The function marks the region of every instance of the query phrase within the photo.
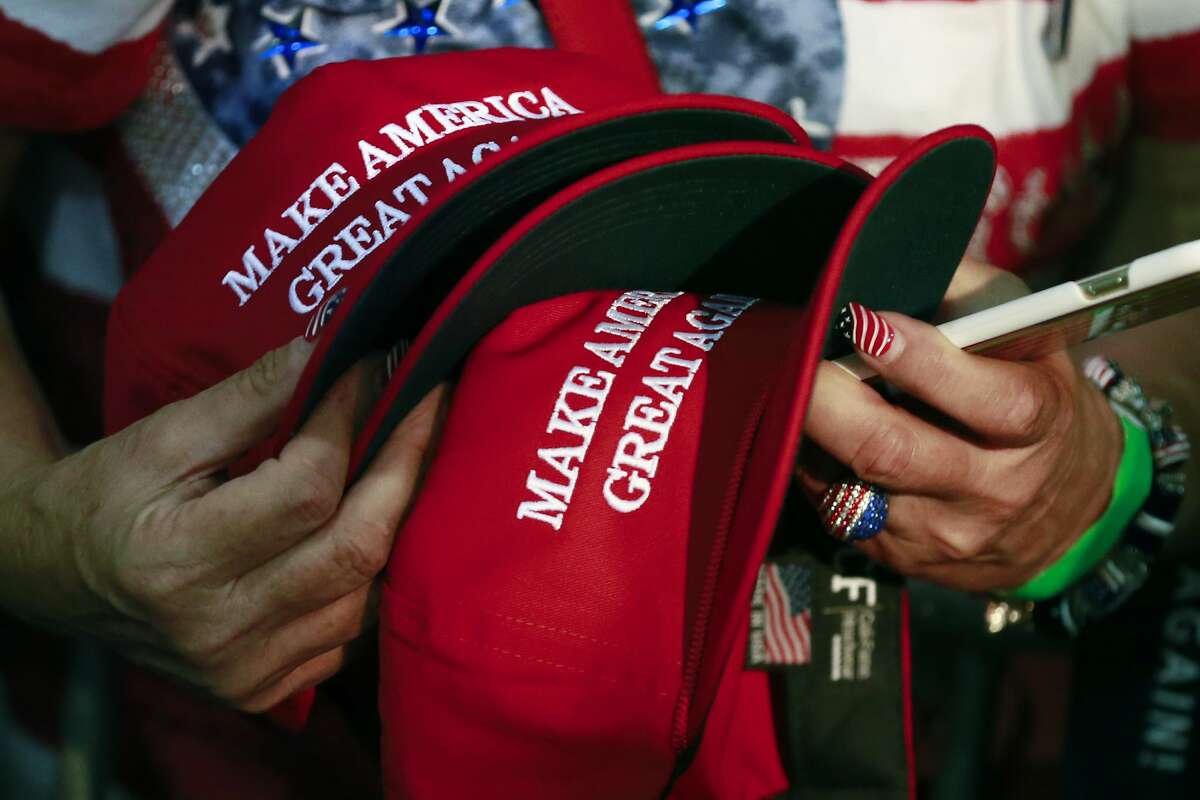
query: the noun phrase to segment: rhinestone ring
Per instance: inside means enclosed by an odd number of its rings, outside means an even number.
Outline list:
[[[829,532],[837,538],[847,541],[863,541],[874,537],[884,528],[888,512],[888,502],[886,492],[879,486],[856,479],[837,483],[830,486],[822,497],[819,510]]]

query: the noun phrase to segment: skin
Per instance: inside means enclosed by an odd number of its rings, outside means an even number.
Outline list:
[[[897,406],[831,364],[821,365],[806,426],[807,448],[799,479],[815,503],[832,481],[844,479],[846,469],[887,489],[890,507],[884,532],[857,547],[902,573],[959,589],[981,591],[1017,587],[1056,561],[1105,510],[1123,445],[1121,425],[1101,394],[1089,384],[1064,351],[1031,361],[1012,362],[971,355],[956,349],[932,326],[890,311],[881,314],[897,330],[894,344],[880,359],[859,352],[885,379],[909,397]],[[1173,376],[1173,397],[1185,398],[1180,421],[1194,431],[1192,399],[1197,393],[1195,373],[1177,372],[1177,356],[1164,357],[1151,326],[1121,335],[1118,348],[1106,340],[1090,348],[1128,356],[1125,363],[1156,367],[1146,385],[1160,381],[1159,374]],[[967,261],[961,267],[942,311],[957,316],[1027,292],[1019,280],[987,265]],[[1179,539],[1195,526],[1195,492],[1178,519]],[[1195,313],[1177,318],[1173,325],[1197,323]],[[1136,356],[1157,350],[1161,355],[1140,360]]]
[[[74,454],[58,457],[53,437],[21,436],[9,424],[40,415],[27,373],[5,360],[1,369],[22,378],[26,391],[25,414],[13,414],[13,396],[7,396],[0,501],[0,603],[30,620],[65,631],[105,638],[134,660],[180,678],[239,708],[257,712],[334,674],[346,660],[348,645],[373,622],[376,584],[413,491],[445,392],[436,388],[399,426],[363,477],[348,489],[345,483],[356,421],[366,384],[364,367],[353,370],[338,383],[280,455],[243,476],[230,480],[224,471],[241,453],[271,433],[298,380],[312,347],[299,339],[212,388],[163,410]]]
[[[344,377],[281,455],[241,478],[229,479],[224,467],[272,431],[309,354],[300,342],[266,355],[246,371],[78,452],[68,453],[22,357],[0,302],[0,492],[0,606],[49,628],[104,637],[127,656],[177,676],[240,708],[258,711],[335,673],[346,658],[348,645],[373,621],[374,587],[433,439],[445,389],[436,390],[404,421],[362,479],[347,490],[345,465],[372,368],[364,365]],[[876,370],[917,399],[898,408],[828,365],[821,370],[806,433],[812,446],[800,480],[814,494],[828,485],[831,458],[888,487],[893,504],[886,532],[861,548],[902,572],[962,588],[981,589],[1017,585],[1065,550],[1102,510],[1119,452],[1119,434],[1112,414],[1062,354],[1026,364],[1005,364],[958,353],[927,325],[888,313],[903,341]],[[1183,353],[1184,368],[1160,346],[1163,324],[1176,324],[1190,338],[1199,322],[1195,313],[1106,340],[1152,391],[1175,399],[1185,428],[1200,431],[1197,353]],[[944,308],[954,317],[1026,291],[1018,279],[983,265],[968,263],[957,274]],[[0,196],[21,141],[0,132]],[[1179,527],[1195,528],[1196,492],[1192,493]]]

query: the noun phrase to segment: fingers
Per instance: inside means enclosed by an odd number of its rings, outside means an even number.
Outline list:
[[[872,390],[831,364],[823,363],[819,367],[805,430],[807,439],[818,446],[865,481],[881,484],[889,490],[941,496],[956,492],[973,485],[981,454],[977,448],[888,403]]]
[[[365,473],[354,485],[329,525],[317,535],[307,539],[257,570],[243,581],[244,587],[262,607],[277,609],[277,613],[300,613],[318,607],[371,581],[385,566],[395,535],[410,504],[424,458],[431,443],[439,411],[446,398],[445,386],[439,386],[430,392],[397,427]],[[296,586],[310,587],[307,592],[296,593]]]
[[[178,506],[173,521],[177,529],[197,532],[190,540],[213,570],[214,577],[243,576],[328,523],[336,513],[342,497],[353,439],[356,396],[362,383],[357,369],[349,371],[326,395],[302,429],[286,445],[278,458],[268,459],[250,473],[220,485],[204,495]]]
[[[336,674],[346,662],[348,657],[348,647],[341,646],[313,658],[288,672],[283,678],[248,696],[235,701],[236,705],[245,712],[256,713],[265,712],[296,693],[315,686]]]
[[[299,667],[330,652],[348,645],[362,635],[376,621],[379,593],[377,584],[366,584],[327,605],[272,630],[249,646],[253,650],[232,656],[219,693],[238,704],[287,678]]]
[[[1009,271],[969,258],[964,258],[955,273],[938,310],[938,322],[962,317],[1029,294],[1030,290],[1021,279]]]
[[[857,304],[849,304],[845,318],[854,320],[843,326],[866,361],[887,381],[897,388],[963,424],[990,444],[1011,447],[1023,446],[1043,438],[1059,413],[1066,392],[1058,372],[1037,362],[1013,362],[973,355],[957,349],[936,328],[899,314],[874,312]]]
[[[409,505],[445,394],[444,386],[434,389],[403,421],[324,527],[237,581],[235,606],[260,609],[265,634],[255,637],[254,652],[240,659],[217,692],[246,710],[265,710],[294,692],[317,683],[336,672],[345,659],[345,645],[358,637],[375,618],[379,593],[374,579],[385,566],[396,531]]]
[[[269,352],[248,368],[190,398],[171,404],[131,427],[129,435],[135,437],[139,451],[137,461],[147,463],[152,469],[169,472],[168,479],[181,478],[220,468],[271,434],[280,415],[289,401],[313,347],[312,343],[297,338],[283,347]]]

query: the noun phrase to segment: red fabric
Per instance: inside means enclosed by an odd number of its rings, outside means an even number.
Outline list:
[[[1074,244],[1103,211],[1108,194],[1091,171],[1097,166],[1089,161],[1098,152],[1110,152],[1126,134],[1128,61],[1121,57],[1099,67],[1090,83],[1074,98],[1067,122],[1057,127],[1012,134],[996,139],[998,174],[976,235],[976,255],[1004,268],[1022,271],[1060,255],[1065,248]],[[906,150],[918,137],[896,136],[838,136],[833,139],[832,152],[854,161],[890,158]]]
[[[1130,59],[1130,87],[1133,95],[1135,124],[1140,131],[1160,138],[1190,141],[1200,139],[1200,30],[1177,36],[1133,42]]]
[[[544,20],[557,46],[562,50],[601,56],[611,61],[628,67],[646,88],[656,90],[659,86],[657,70],[649,55],[640,29],[630,10],[627,0],[593,0],[587,4],[587,14],[579,14],[579,0],[542,0],[540,8]]]
[[[761,800],[779,795],[788,788],[788,780],[780,756],[768,672],[744,669],[745,652],[736,646],[730,652],[712,709],[708,717],[700,747],[692,764],[676,783],[669,797],[673,800]],[[744,614],[747,624],[737,636],[737,641],[744,641],[749,617]]]
[[[385,790],[392,797],[610,798],[655,796],[665,788],[680,754],[696,744],[714,698],[704,687],[715,688],[726,669],[736,630],[744,630],[751,584],[769,541],[793,463],[802,416],[824,331],[824,315],[755,305],[731,323],[709,353],[681,343],[676,332],[698,331],[693,319],[715,320],[695,296],[683,295],[662,306],[618,368],[588,352],[585,341],[614,341],[595,334],[619,294],[595,293],[549,301],[519,310],[476,347],[464,370],[422,493],[397,539],[381,603],[381,696]],[[574,367],[608,383],[558,530],[543,520],[517,515],[531,469],[552,477],[538,449],[578,446],[572,433],[547,433],[560,388]],[[651,366],[663,352],[702,362],[679,397],[670,431],[663,431],[648,495],[640,507],[622,509],[605,491],[626,491],[610,470],[640,397],[652,393],[643,377],[687,374]],[[471,483],[471,503],[458,502],[465,478],[485,459],[490,479]],[[579,394],[565,402],[580,412]]]
[[[371,744],[358,738],[332,702],[317,702],[303,736],[282,731],[264,718],[237,712],[146,670],[128,670],[121,688],[126,735],[141,743],[158,784],[146,796],[186,800],[210,800],[214,798],[253,798],[257,800],[317,800],[334,796],[369,800],[381,794],[378,768]]]
[[[126,278],[133,275],[146,261],[171,230],[171,226],[141,177],[140,170],[132,163],[115,128],[109,127],[91,137],[94,141],[92,157],[104,177],[104,186],[114,230],[118,241],[123,271]],[[101,393],[91,397],[102,397]]]
[[[439,185],[423,187],[430,199],[427,214],[451,191],[443,189],[444,157],[469,165],[476,146],[495,139],[508,145],[503,152],[510,157],[572,129],[624,115],[672,107],[717,108],[768,117],[803,141],[803,133],[787,116],[766,106],[733,99],[660,98],[649,89],[636,89],[621,72],[609,70],[600,78],[594,59],[549,51],[534,53],[509,50],[429,57],[449,59],[458,69],[429,69],[429,62],[404,59],[323,67],[283,96],[263,132],[249,144],[123,292],[110,317],[106,393],[107,429],[115,431],[169,402],[185,397],[249,365],[261,354],[303,332],[310,317],[295,313],[289,304],[290,277],[267,279],[244,307],[221,280],[228,271],[239,269],[242,253],[253,244],[266,265],[271,263],[263,241],[263,229],[287,231],[279,216],[336,157],[362,188],[321,223],[329,234],[312,236],[284,258],[276,270],[286,276],[299,274],[336,231],[360,214],[372,215],[376,199],[399,207],[392,190],[414,174],[430,174]],[[556,76],[549,84],[568,103],[596,112],[547,120],[525,120],[458,131],[416,152],[373,181],[367,178],[357,145],[359,135],[379,145],[383,137],[369,135],[432,97],[474,99],[546,86],[545,74]],[[318,348],[275,437],[242,463],[245,469],[281,448],[295,425],[325,351]],[[347,306],[385,263],[396,243],[420,221],[414,221],[352,271],[339,276],[343,287],[353,287]],[[278,722],[294,730],[302,725],[313,695],[306,691],[273,712]],[[460,191],[489,166],[485,157],[476,172],[444,181]],[[386,102],[370,102],[384,88],[391,90]],[[297,129],[314,132],[304,139],[294,136]],[[291,179],[281,179],[280,162]]]
[[[786,488],[802,422],[804,403],[769,406],[759,426],[732,514],[734,532],[724,538],[691,530],[686,571],[694,580],[664,587],[661,567],[678,562],[678,555],[649,559],[645,552],[623,553],[621,546],[670,547],[671,531],[697,510],[696,497],[713,503],[724,494],[696,475],[691,503],[678,499],[653,525],[654,536],[627,535],[636,525],[614,534],[602,508],[589,503],[583,525],[586,554],[576,558],[564,543],[560,565],[514,528],[509,482],[528,474],[528,464],[508,464],[536,446],[546,418],[530,418],[531,386],[555,386],[554,378],[521,370],[557,369],[553,342],[572,339],[560,330],[526,332],[533,311],[512,317],[523,344],[505,364],[471,383],[487,345],[478,347],[457,389],[462,411],[452,411],[416,510],[397,541],[383,606],[381,711],[385,722],[385,784],[398,796],[419,796],[433,790],[430,768],[451,747],[480,770],[457,768],[449,785],[442,769],[435,768],[438,792],[451,797],[469,794],[486,782],[497,793],[518,796],[622,796],[631,791],[650,792],[673,755],[695,744],[714,704],[723,696],[715,742],[733,732],[744,736],[744,759],[729,760],[706,743],[695,775],[684,776],[679,791],[715,797],[730,787],[757,787],[770,793],[783,778],[778,753],[763,722],[770,714],[765,681],[729,668],[728,658],[744,639],[748,598]],[[596,598],[583,599],[593,570],[604,569],[606,585],[628,593],[645,592],[655,579],[659,607],[667,617],[678,611],[662,605],[683,591],[684,606],[712,613],[700,630],[685,612],[691,632],[680,641],[703,656],[693,682],[678,676],[669,655],[657,665],[680,690],[667,728],[664,706],[644,697],[632,705],[600,684],[571,683],[585,664],[600,671],[599,681],[641,666],[643,659],[619,653],[646,654],[649,669],[664,643],[661,619],[626,618],[611,611],[594,615]],[[551,199],[498,241],[473,269],[475,276],[549,215],[600,185],[674,161],[735,152],[799,153],[795,147],[730,143],[694,146],[635,159],[585,179]],[[833,256],[812,301],[811,331],[825,331],[840,272],[850,249],[848,244]],[[418,338],[392,383],[395,390],[439,321],[458,302],[452,293]],[[817,363],[824,335],[786,338],[806,350],[797,362],[775,359],[763,370],[779,374],[781,365]],[[487,458],[491,479],[471,486],[471,504],[451,501],[468,467]],[[606,745],[634,755],[628,773],[608,774],[613,752],[599,748],[591,733],[603,730]],[[604,631],[570,629],[560,616],[583,610]],[[715,413],[702,430],[734,435],[737,417]],[[723,565],[711,582],[694,582],[714,552],[724,553]],[[534,308],[551,327],[562,323],[549,303]],[[810,376],[782,380],[806,398]],[[540,592],[543,570],[565,569]],[[563,775],[541,766],[534,786],[532,765],[563,764]],[[390,401],[385,393],[369,426],[376,425]],[[523,607],[493,620],[494,611],[515,602]],[[657,565],[657,579],[639,574],[648,560]],[[738,388],[748,392],[758,373],[751,371]],[[738,463],[710,456],[695,463]],[[610,601],[617,607],[640,608],[642,603]],[[956,132],[923,143],[931,149]],[[537,670],[565,676],[561,685]],[[463,531],[461,540],[445,536],[446,531]],[[459,294],[473,281],[470,274],[459,285]],[[455,413],[468,418],[457,430]],[[648,679],[631,679],[630,691]],[[739,697],[737,683],[751,687]],[[473,531],[489,532],[481,542]]]
[[[621,106],[644,96],[622,73],[609,69],[599,72],[595,59],[552,51],[492,50],[380,61],[345,62],[321,67],[282,96],[261,133],[248,143],[124,290],[113,307],[110,321],[105,408],[107,430],[116,431],[168,402],[187,396],[249,365],[264,352],[304,333],[308,317],[293,310],[288,297],[294,282],[336,233],[361,214],[375,219],[377,199],[415,216],[423,209],[410,192],[402,204],[392,193],[399,184],[419,174],[429,177],[427,213],[451,191],[468,184],[472,171],[448,181],[443,158],[471,167],[476,146],[495,141],[501,153],[481,149],[479,170],[487,169],[488,159],[521,152],[553,121],[555,133],[599,118],[586,114],[464,128],[433,141],[368,181],[358,145],[359,138],[391,148],[378,129],[428,102],[431,97],[470,100],[550,87],[565,101],[586,112]],[[320,223],[319,230],[290,251],[244,306],[223,278],[231,271],[241,271],[243,255],[252,245],[268,270],[272,268],[263,233],[268,228],[295,239],[301,235],[296,224],[280,216],[336,161],[361,188]],[[416,224],[397,225],[392,238],[340,277],[340,287],[360,288],[385,264],[387,255]],[[319,282],[306,280],[297,290],[307,302]],[[731,99],[716,105],[760,109],[760,105]],[[314,205],[330,205],[317,189]],[[640,109],[659,107],[659,101],[647,99]],[[280,429],[291,431],[294,415]]]
[[[799,352],[782,355],[774,343],[724,351],[709,364],[725,385],[749,395],[708,391],[702,413],[693,409],[690,423],[679,421],[684,463],[722,464],[719,476],[699,475],[681,487],[668,479],[665,491],[672,512],[655,514],[638,558],[626,565],[630,538],[593,508],[586,524],[609,530],[607,546],[585,536],[582,557],[551,564],[534,548],[530,571],[518,568],[517,538],[493,538],[482,544],[505,547],[495,558],[474,539],[448,540],[445,531],[499,530],[514,511],[493,508],[500,481],[472,487],[472,504],[446,502],[459,485],[438,490],[437,464],[423,492],[432,541],[408,533],[422,528],[420,506],[398,541],[394,570],[413,569],[415,574],[392,574],[384,600],[382,714],[392,733],[385,741],[384,766],[397,792],[422,794],[436,775],[438,790],[447,792],[439,751],[480,766],[513,765],[489,774],[488,787],[509,780],[515,793],[531,792],[529,759],[543,763],[547,740],[563,772],[537,776],[547,786],[594,773],[597,796],[657,784],[661,790],[678,754],[694,746],[723,688],[730,653],[745,639],[745,608],[788,483],[813,371],[821,353],[838,281],[857,231],[890,181],[928,149],[966,131],[950,131],[930,138],[892,166],[859,202],[813,295],[813,314],[803,323],[808,333],[784,335]],[[794,146],[751,143],[720,143],[667,150],[604,170],[553,197],[500,239],[458,284],[424,328],[389,386],[394,393],[446,314],[500,253],[573,198],[628,175],[682,161],[750,154],[797,158],[847,170],[837,159]],[[196,347],[213,347],[224,360],[251,359],[270,331],[272,306],[259,306],[242,338],[211,343],[212,329],[182,331],[193,345],[175,354],[177,369],[124,375],[160,405],[194,380]],[[130,284],[141,291],[128,310],[159,319],[179,313],[178,304],[195,304],[204,286],[176,268],[180,262],[167,258]],[[506,403],[497,392],[475,391],[492,405],[468,405],[490,422],[503,415],[503,433],[528,446],[546,420],[516,419],[532,385],[551,392],[563,379],[505,377],[504,388],[519,395]],[[724,786],[773,785],[782,772],[776,751],[764,747],[742,762],[712,761],[689,785],[698,792]],[[719,713],[725,732],[766,718],[765,694],[749,690],[742,699],[726,700]],[[474,465],[490,457],[489,475],[522,475],[497,461],[529,454],[510,442],[483,440],[477,430],[480,450],[466,452]],[[561,617],[590,607],[564,588],[593,586],[599,569],[613,592],[580,629]],[[355,458],[392,401],[385,392],[361,437]],[[529,573],[549,567],[559,594],[544,595]],[[449,428],[438,448],[438,462],[456,457],[455,434]],[[115,314],[112,334],[127,345],[144,341],[120,327],[128,317]],[[764,412],[759,408],[768,374],[781,381]],[[454,777],[464,794],[482,775],[460,769]],[[255,229],[262,221],[232,216],[218,203],[213,213]],[[627,610],[645,605],[661,616],[631,619]],[[618,753],[625,767],[615,771],[596,761]],[[444,592],[486,593],[468,605]],[[662,586],[665,565],[676,564],[675,583]],[[156,259],[177,240],[202,247],[177,231]],[[521,591],[495,588],[504,580],[517,580]],[[455,615],[483,607],[483,620]],[[343,303],[352,306],[363,284],[358,283]],[[597,672],[603,693],[582,677]],[[727,485],[732,462],[746,465]],[[487,514],[489,522],[447,516]],[[263,159],[252,168],[271,172],[273,162]],[[542,370],[554,366],[551,358],[531,361]],[[532,339],[554,346],[544,329]],[[360,209],[373,198],[366,193],[354,201]],[[494,682],[470,671],[481,665]],[[496,573],[465,574],[468,566]],[[460,466],[442,474],[470,474]],[[473,391],[460,384],[458,397]]]
[[[110,121],[136,98],[148,80],[152,55],[159,37],[158,29],[138,39],[121,43],[94,55],[82,53],[4,16],[0,9],[0,126],[59,131],[95,128]]]

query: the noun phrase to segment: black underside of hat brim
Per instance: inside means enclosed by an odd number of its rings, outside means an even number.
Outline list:
[[[742,154],[701,157],[653,167],[609,182],[563,206],[509,248],[471,288],[422,349],[409,354],[411,372],[366,449],[362,464],[368,463],[397,424],[432,387],[447,378],[478,340],[517,308],[549,298],[583,290],[626,289],[716,291],[761,297],[783,303],[804,304],[819,275],[846,217],[868,182],[861,175],[814,161],[771,155]]]
[[[317,374],[300,418],[305,420],[343,371],[370,352],[388,348],[401,338],[413,339],[432,313],[487,248],[532,209],[559,190],[606,167],[636,157],[679,146],[736,140],[791,143],[790,133],[768,119],[732,110],[696,108],[669,108],[641,112],[575,129],[502,161],[464,190],[448,198],[399,244],[340,325]],[[500,319],[518,306],[506,303]],[[583,284],[575,288],[596,288]]]
[[[853,237],[842,278],[835,310],[854,300],[872,309],[895,310],[926,321],[933,317],[973,235],[992,182],[995,164],[995,153],[985,140],[969,136],[948,139],[934,146],[896,173],[886,171],[875,184],[883,191],[860,202],[871,204],[859,228],[847,232]],[[835,358],[850,352],[853,345],[843,337],[828,337],[825,357]]]

